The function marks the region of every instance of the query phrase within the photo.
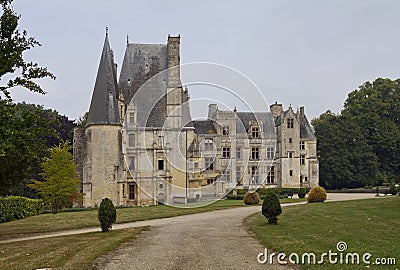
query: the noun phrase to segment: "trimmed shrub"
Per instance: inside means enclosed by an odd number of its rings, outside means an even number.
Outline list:
[[[390,190],[389,191],[392,195],[396,195],[397,193],[397,189],[394,182],[392,182],[392,184],[390,186]]]
[[[274,192],[269,192],[265,197],[262,207],[262,213],[267,219],[269,224],[272,224],[277,225],[278,223],[278,217],[282,212],[281,206],[279,200],[277,196]]]
[[[244,195],[227,195],[227,199],[234,200],[242,200],[244,199]]]
[[[256,192],[247,192],[244,196],[244,202],[246,205],[259,204],[260,200],[260,197],[258,193]]]
[[[243,195],[244,196],[248,191],[248,189],[237,189],[237,195]]]
[[[309,191],[307,199],[309,203],[316,202],[323,202],[326,200],[327,196],[326,190],[323,187],[317,186],[315,187],[314,187]]]
[[[307,193],[306,189],[302,188],[301,187],[298,191],[298,197],[301,198],[305,198],[305,197]]]
[[[42,200],[38,199],[33,199],[24,197],[16,196],[10,196],[4,198],[0,196],[0,223],[10,221],[40,214],[43,204]]]
[[[112,224],[116,222],[116,218],[117,214],[116,215],[116,210],[111,200],[107,198],[105,198],[101,201],[100,206],[98,212],[98,217],[102,231],[103,232],[107,232],[112,229]]]

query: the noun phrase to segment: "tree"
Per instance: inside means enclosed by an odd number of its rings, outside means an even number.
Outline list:
[[[111,200],[107,198],[105,198],[101,201],[100,206],[98,212],[98,217],[101,226],[102,232],[107,232],[112,228],[112,224],[116,222],[116,219],[117,215],[116,210]]]
[[[277,196],[274,192],[271,191],[267,192],[267,193],[263,202],[262,209],[262,213],[267,219],[269,224],[272,224],[277,225],[278,223],[278,217],[282,212],[281,206],[279,200]]]
[[[50,156],[43,159],[41,166],[43,170],[41,174],[45,180],[43,182],[35,180],[29,186],[37,191],[44,201],[52,206],[52,212],[55,214],[58,210],[64,206],[71,206],[74,201],[80,198],[80,194],[78,190],[80,183],[76,173],[76,165],[74,164],[72,156],[69,151],[70,146],[68,145],[68,141],[66,141],[57,146],[50,148]]]
[[[0,191],[0,195],[15,195],[20,194],[19,190],[24,186],[26,181],[30,175],[38,171],[39,167],[40,158],[45,156],[47,153],[46,141],[42,139],[47,136],[52,136],[56,133],[49,126],[49,121],[41,117],[38,112],[23,110],[19,110],[15,104],[5,100],[0,100]]]
[[[373,151],[372,147],[368,145],[366,137],[356,119],[347,115],[336,115],[328,111],[317,118],[312,120],[312,124],[314,128],[317,139],[318,158],[320,163],[320,184],[329,189],[360,187],[374,184],[378,170],[378,161]]]
[[[23,53],[36,46],[41,46],[41,44],[32,37],[28,37],[26,30],[21,31],[17,30],[20,16],[13,11],[11,6],[12,0],[0,0],[2,11],[0,19],[0,79],[5,75],[12,76],[10,75],[16,73],[18,74],[8,80],[7,85],[0,85],[0,92],[2,92],[8,100],[11,100],[11,95],[9,91],[12,87],[20,86],[24,87],[34,92],[45,94],[45,92],[38,84],[33,81],[35,79],[48,77],[54,79],[56,77],[44,67],[40,67],[37,63],[30,62],[26,62],[23,57]]]
[[[386,176],[389,181],[396,181],[400,173],[400,79],[394,80],[379,78],[372,82],[366,82],[357,89],[351,92],[346,100],[342,114],[353,118],[358,124],[363,134],[365,134],[367,144],[372,147],[374,153],[377,157],[379,162],[379,169],[380,173]]]

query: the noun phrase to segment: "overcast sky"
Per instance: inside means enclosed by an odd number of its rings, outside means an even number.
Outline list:
[[[126,35],[130,36],[130,42],[141,43],[166,43],[168,34],[181,34],[181,63],[208,62],[223,64],[239,71],[252,80],[261,91],[269,103],[279,101],[286,109],[291,103],[293,107],[304,106],[310,120],[329,109],[336,113],[340,111],[348,93],[367,81],[371,81],[379,77],[395,79],[400,77],[400,1],[392,0],[287,1],[283,0],[268,1],[156,1],[54,0],[14,0],[13,9],[21,15],[20,29],[24,29],[42,43],[42,47],[32,49],[25,57],[47,67],[57,76],[56,80],[39,80],[48,94],[44,96],[17,88],[12,94],[14,100],[40,104],[56,110],[72,119],[78,118],[88,110],[105,35],[105,26],[109,28],[110,43],[115,55],[115,59],[120,68],[126,45]],[[202,97],[201,87],[189,88],[192,98]],[[227,104],[232,108],[237,104]]]

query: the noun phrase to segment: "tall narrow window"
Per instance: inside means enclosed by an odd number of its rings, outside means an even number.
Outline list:
[[[231,180],[231,173],[230,169],[226,169],[224,172],[224,177],[225,181],[230,182]]]
[[[129,169],[130,170],[135,170],[135,157],[129,157],[128,163]]]
[[[242,167],[238,166],[236,168],[236,179],[237,183],[239,183],[241,178],[241,168]]]
[[[242,157],[241,149],[242,148],[238,147],[236,149],[236,157],[237,159],[241,159]]]
[[[294,119],[292,118],[288,118],[287,121],[287,128],[294,128]]]
[[[223,126],[222,133],[222,135],[228,136],[229,134],[229,126]]]
[[[222,157],[225,158],[230,158],[230,147],[223,147],[222,150]]]
[[[289,158],[293,158],[293,152],[288,152],[288,156]]]
[[[254,160],[258,160],[259,158],[259,147],[252,147],[251,154],[251,159]]]
[[[158,170],[164,170],[164,160],[158,160]]]
[[[135,198],[135,184],[129,184],[129,200],[134,200]]]
[[[293,176],[293,170],[290,170],[289,173],[290,176]]]
[[[292,143],[292,138],[289,138],[289,143]]]
[[[251,166],[251,180],[252,184],[254,184],[259,183],[258,168],[257,166]]]
[[[159,147],[164,147],[164,136],[158,136],[158,143]]]
[[[302,141],[300,143],[300,150],[305,150],[305,143],[306,142]]]
[[[300,163],[301,165],[305,165],[305,158],[306,160],[305,155],[301,155],[300,158]]]
[[[135,120],[135,114],[133,113],[129,113],[129,122],[130,124],[134,124]]]
[[[127,135],[129,136],[129,147],[134,147],[135,145],[135,134],[131,134]]]
[[[274,159],[274,148],[270,147],[268,147],[267,150],[267,159]]]
[[[271,166],[268,171],[267,178],[267,183],[270,184],[274,183],[275,177],[275,175],[274,166]]]
[[[260,130],[259,127],[252,127],[251,130],[251,134],[252,138],[259,138],[260,134]]]

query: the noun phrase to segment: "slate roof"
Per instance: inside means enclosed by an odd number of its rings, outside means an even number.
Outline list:
[[[162,127],[166,118],[166,100],[167,72],[158,73],[168,68],[168,56],[167,45],[159,44],[140,44],[132,43],[127,45],[119,80],[119,90],[123,93],[126,105],[132,101],[136,104],[137,114],[137,120],[138,126],[145,127]]]
[[[215,134],[216,136],[217,132],[216,123],[212,120],[195,120],[191,122],[195,130],[194,129],[195,134],[208,134],[206,135]]]
[[[254,112],[256,113],[248,112],[237,112],[238,118],[237,122],[236,123],[236,132],[239,133],[247,133],[251,125],[251,121],[255,121],[261,125],[262,127],[263,132],[264,136],[269,137],[274,137],[275,135],[275,126],[274,119],[272,113],[268,112]]]
[[[300,113],[300,138],[305,139],[314,139],[315,137],[315,136],[309,123],[305,115],[301,115]]]
[[[110,48],[108,37],[108,33],[106,36],[100,61],[90,107],[88,114],[86,125],[97,124],[119,124],[118,97],[118,89],[116,77],[116,72],[114,64],[113,54]]]

